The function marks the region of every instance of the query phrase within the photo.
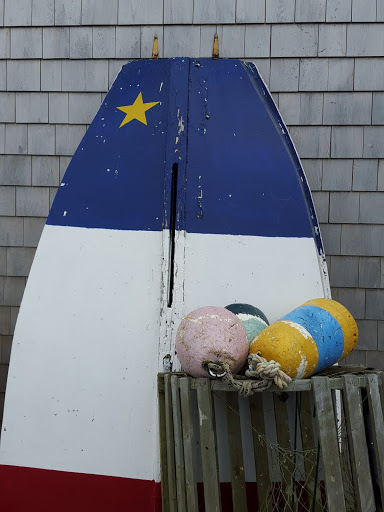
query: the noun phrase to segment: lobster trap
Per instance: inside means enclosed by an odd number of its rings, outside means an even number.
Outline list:
[[[354,511],[367,512],[381,510],[384,499],[384,428],[381,372],[367,370],[361,367],[333,367],[310,379],[293,381],[282,393],[276,386],[247,398],[241,396],[232,388],[218,380],[194,379],[183,374],[167,373],[158,376],[161,474],[163,512],[244,512],[251,511],[274,512],[286,511],[299,512],[345,512]]]

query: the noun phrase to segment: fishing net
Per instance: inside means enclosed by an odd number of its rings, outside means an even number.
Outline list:
[[[224,394],[214,393],[218,400],[224,402],[225,406],[238,415],[242,424],[242,430],[251,429],[253,438],[254,458],[258,483],[257,488],[257,510],[261,512],[328,512],[327,507],[322,457],[316,427],[315,409],[308,392],[275,394],[273,412],[276,429],[270,429],[270,425],[265,425],[264,431],[259,431],[255,428],[254,423],[227,402]],[[337,419],[337,435],[340,454],[346,512],[358,511],[352,476],[347,429],[339,394],[336,390],[334,394],[335,415]],[[248,496],[248,511],[254,498],[254,496]],[[260,399],[258,405],[259,411],[255,410],[256,415],[260,410]]]

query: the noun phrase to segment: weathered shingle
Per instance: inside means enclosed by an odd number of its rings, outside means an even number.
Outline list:
[[[292,91],[297,91],[299,84],[299,59],[271,59],[270,84],[270,88],[271,92]]]
[[[353,180],[352,189],[356,191],[375,191],[377,188],[377,183],[378,159],[355,159],[353,165]]]
[[[37,26],[53,26],[55,22],[54,18],[55,4],[55,0],[32,0],[32,25]]]
[[[341,253],[347,255],[370,256],[379,256],[384,254],[384,226],[376,225],[351,225],[345,224],[342,226],[341,241]]]
[[[332,294],[333,298],[345,306],[349,311],[355,319],[365,319],[365,290],[361,289],[347,288],[332,288]]]
[[[375,351],[377,350],[378,336],[378,324],[377,320],[358,320],[357,323],[359,335],[358,343],[357,348],[360,350]]]
[[[81,25],[81,0],[55,0],[55,25]]]
[[[330,198],[329,221],[332,223],[357,223],[359,220],[359,193],[347,192],[330,192]]]
[[[11,30],[13,29],[7,28],[1,28],[0,31],[0,58],[3,59],[9,59],[11,54]]]
[[[367,319],[384,320],[384,290],[378,290],[366,289],[366,312],[365,316]]]
[[[82,25],[113,25],[117,24],[117,18],[118,0],[82,0]]]
[[[295,0],[267,0],[266,5],[266,23],[289,23],[294,21],[295,11]]]
[[[379,124],[384,124],[384,93],[373,93],[372,119],[372,124],[376,125]]]
[[[247,25],[245,32],[245,57],[256,57],[261,58],[270,56],[270,25]]]
[[[6,187],[0,186],[0,215],[8,215],[10,216],[15,215],[15,187]]]
[[[49,122],[54,124],[58,123],[68,123],[69,106],[68,105],[68,93],[49,93]]]
[[[11,59],[31,59],[42,58],[42,28],[11,28]]]
[[[365,126],[364,129],[364,158],[384,158],[384,146],[383,142],[384,138],[384,126]]]
[[[220,50],[220,55],[224,58],[243,58],[245,54],[244,52],[245,48],[245,25],[224,25],[222,30],[222,34]]]
[[[331,285],[334,287],[358,287],[359,273],[359,257],[333,256],[331,258]]]
[[[354,59],[340,58],[334,58],[329,60],[328,81],[328,91],[353,91],[354,73]]]
[[[16,216],[23,216],[47,217],[49,210],[49,190],[45,187],[16,187]]]
[[[327,22],[347,22],[351,21],[351,6],[352,0],[327,0],[326,19]]]
[[[56,154],[61,156],[62,155],[72,156],[76,150],[82,139],[86,131],[85,126],[81,125],[57,125],[56,130]]]
[[[115,27],[93,27],[93,58],[114,58],[116,54],[116,32]]]
[[[279,25],[273,25],[271,33],[271,57],[312,57],[317,55],[318,45],[318,27],[314,24],[304,24],[290,25],[281,24]]]
[[[184,56],[189,57],[199,57],[200,41],[200,27],[196,26],[184,26],[182,25],[178,26],[164,26],[164,57],[180,57]]]
[[[235,0],[211,0],[208,2],[205,0],[194,0],[193,23],[197,24],[216,23],[235,23]]]
[[[164,0],[164,24],[192,24],[193,20],[193,11],[194,3],[189,0]]]
[[[16,93],[16,123],[48,123],[48,93]]]
[[[300,59],[300,70],[299,91],[326,91],[328,88],[328,59]]]
[[[329,192],[312,191],[312,197],[315,208],[317,218],[319,223],[324,223],[328,222],[329,218]]]
[[[58,186],[60,181],[59,176],[59,157],[53,156],[34,156],[32,159],[32,186]]]
[[[323,160],[323,170],[322,189],[332,191],[352,191],[352,170],[353,160],[349,159],[344,160],[340,159]]]
[[[17,2],[14,0],[5,0],[4,9],[4,26],[30,26],[32,21],[32,0],[18,0]]]
[[[123,2],[120,0],[118,8],[118,24],[122,25],[159,24],[163,24],[163,0],[132,0]]]
[[[376,21],[376,0],[353,0],[352,5],[352,22],[372,22]]]
[[[62,62],[67,62],[69,61],[53,60],[46,61],[42,60],[41,63],[41,91],[61,91],[62,87]]]
[[[25,277],[6,277],[4,280],[4,304],[7,306],[19,306],[24,292],[25,286],[25,281],[26,283]]]
[[[237,0],[236,5],[236,23],[264,23],[265,19],[265,1],[243,0]]]
[[[295,11],[295,21],[300,23],[305,22],[325,22],[326,4],[326,0],[296,0]]]
[[[0,103],[1,121],[9,123],[9,122],[13,123],[15,122],[16,114],[16,106],[15,93],[0,92]]]
[[[69,93],[69,123],[74,124],[90,124],[95,116],[101,104],[101,93]]]
[[[384,192],[360,192],[360,217],[359,219],[360,223],[375,224],[383,224],[384,216]]]
[[[324,93],[324,114],[323,118],[324,124],[337,125],[366,125],[371,123],[372,105],[372,93],[341,93]]]
[[[379,91],[383,90],[384,76],[384,58],[355,58],[355,72],[354,89],[357,91]]]
[[[7,249],[7,276],[21,276],[27,277],[29,273],[35,253],[35,248],[17,247],[11,247]]]
[[[37,247],[43,229],[45,224],[45,217],[24,217],[24,247]]]
[[[44,59],[57,59],[62,58],[64,59],[69,58],[69,43],[70,39],[69,34],[69,27],[57,27],[53,28],[43,28],[43,55]]]
[[[32,155],[55,155],[55,126],[47,124],[28,124],[28,153]]]
[[[384,29],[382,25],[378,24],[352,24],[348,26],[347,35],[347,55],[359,57],[364,56],[382,56],[384,52]]]
[[[364,257],[359,257],[359,286],[362,288],[381,288],[381,259],[378,257],[374,258]]]
[[[0,222],[0,246],[23,246],[23,219],[18,217],[8,217],[5,215],[15,215],[15,187],[0,187],[0,196],[2,200],[7,199],[9,206],[8,210],[12,210],[14,212],[10,214],[5,213],[1,213]],[[0,204],[0,211],[1,209],[1,202]],[[8,190],[9,188],[9,192],[5,192]]]
[[[323,161],[320,159],[302,159],[301,161],[309,186],[312,191],[317,191],[321,190],[321,186],[323,170]]]
[[[363,127],[332,127],[331,148],[331,158],[361,158],[363,155]]]
[[[321,234],[324,246],[325,252],[327,255],[339,255],[341,252],[341,224],[321,224],[320,226]]]
[[[116,58],[140,58],[140,27],[132,26],[128,27],[116,27]]]
[[[0,158],[0,185],[31,185],[31,156],[27,155],[2,155]]]
[[[319,40],[318,53],[319,57],[328,57],[345,56],[346,52],[346,40],[347,28],[345,24],[323,24],[319,26]]]
[[[329,158],[330,154],[330,137],[331,131],[330,127],[305,127],[293,126],[289,130],[297,150],[300,157],[305,158]]]
[[[12,60],[7,62],[7,71],[6,75],[7,79],[7,89],[11,91],[40,91],[40,60]],[[4,72],[4,78],[5,76],[5,70]]]
[[[380,191],[384,191],[384,160],[379,160],[378,175],[378,190]]]
[[[27,132],[27,124],[7,124],[5,128],[5,150],[6,154],[27,154],[28,150],[27,143],[28,145]]]
[[[92,27],[70,27],[70,59],[87,59],[92,58]]]

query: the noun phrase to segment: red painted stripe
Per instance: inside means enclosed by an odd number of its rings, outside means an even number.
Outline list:
[[[161,485],[153,481],[149,481],[115,477],[67,472],[48,470],[14,466],[0,465],[0,509],[9,512],[109,512],[129,512],[133,511],[148,512],[161,512]]]

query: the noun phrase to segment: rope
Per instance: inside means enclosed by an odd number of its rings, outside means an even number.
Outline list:
[[[272,379],[276,386],[282,389],[288,386],[292,379],[279,368],[281,368],[281,364],[272,360],[268,361],[257,353],[255,354],[249,354],[248,359],[249,369],[245,373],[247,377],[256,378],[268,379]]]
[[[228,364],[221,361],[214,362],[208,361],[203,361],[203,368],[208,372],[211,377],[221,378],[223,382],[229,385],[238,391],[242,396],[249,396],[255,393],[269,389],[273,383],[282,390],[291,382],[291,378],[280,370],[281,365],[273,360],[269,362],[258,354],[249,354],[248,359],[249,368],[245,373],[246,377],[251,379],[246,379],[233,375]]]

